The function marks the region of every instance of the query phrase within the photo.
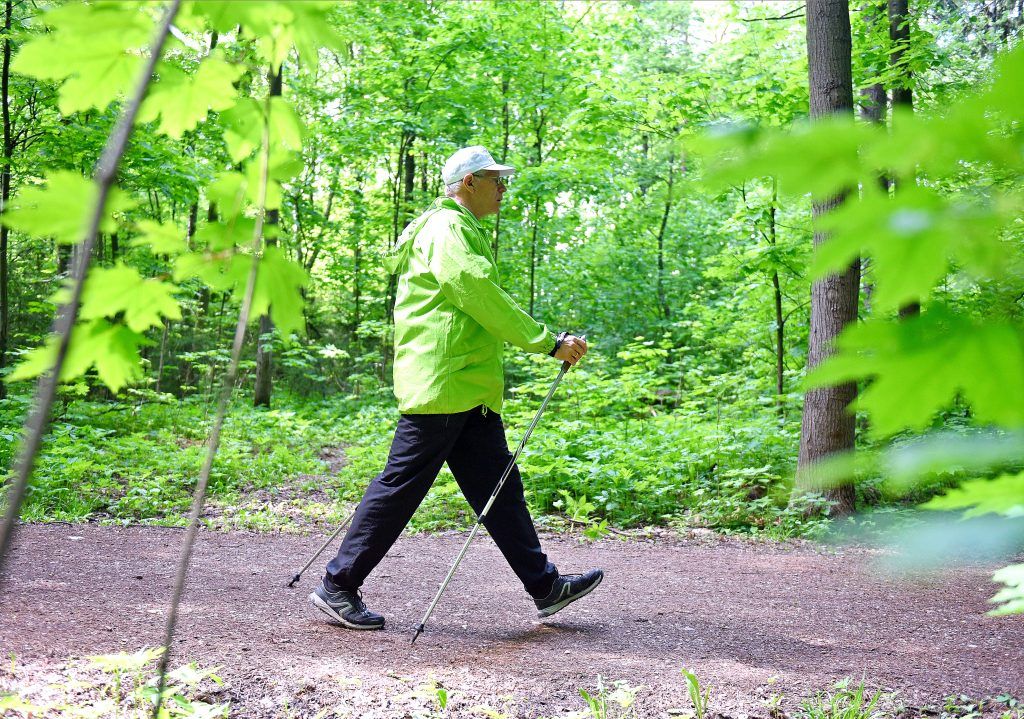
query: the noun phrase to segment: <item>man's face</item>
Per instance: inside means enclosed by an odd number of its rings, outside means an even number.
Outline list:
[[[481,173],[473,175],[473,185],[476,189],[474,200],[476,206],[474,214],[479,218],[498,213],[503,196],[507,189],[502,178],[499,177],[497,171],[481,171]]]

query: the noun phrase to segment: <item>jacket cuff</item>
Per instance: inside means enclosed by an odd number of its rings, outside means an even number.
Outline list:
[[[564,331],[558,334],[555,339],[555,343],[553,348],[548,354],[553,357],[564,341],[564,340],[568,333]]]

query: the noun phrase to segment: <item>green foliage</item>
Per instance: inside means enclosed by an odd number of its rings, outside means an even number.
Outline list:
[[[587,707],[587,716],[593,719],[608,719],[636,717],[635,701],[637,693],[642,690],[643,686],[631,686],[628,682],[621,680],[614,681],[609,689],[602,677],[598,674],[596,682],[596,692],[592,694],[583,688],[579,688],[579,693],[586,703]]]
[[[1015,564],[1003,568],[993,573],[993,580],[1006,585],[991,598],[991,602],[1000,603],[1000,606],[990,612],[993,616],[1024,613],[1024,564]]]
[[[836,684],[833,691],[819,693],[814,697],[801,703],[802,710],[797,716],[808,719],[881,719],[886,715],[878,705],[883,696],[882,692],[867,693],[863,681],[851,687],[849,679],[844,679]]]
[[[49,175],[42,186],[27,188],[20,193],[16,201],[3,213],[3,221],[11,228],[36,237],[51,237],[62,244],[76,244],[84,239],[90,214],[97,201],[98,190],[94,184],[77,173],[65,171],[55,171]],[[106,214],[99,228],[104,232],[113,232],[117,226],[112,214],[132,208],[134,201],[115,189],[111,193],[106,204]]]
[[[991,423],[1010,428],[1024,426],[1024,329],[1017,323],[992,318],[979,320],[955,314],[943,306],[936,305],[918,317],[897,324],[886,318],[878,318],[851,327],[838,340],[839,356],[815,369],[807,378],[808,386],[823,386],[860,378],[874,378],[874,382],[858,397],[857,406],[872,418],[871,433],[878,438],[888,437],[904,429],[922,429],[929,426],[936,413],[960,398],[972,407],[975,420],[980,423]]]
[[[704,719],[707,715],[709,699],[710,699],[710,687],[702,687],[696,674],[682,667],[681,671],[686,682],[687,692],[693,707],[695,719]]]
[[[60,685],[50,685],[45,702],[35,698],[31,677],[24,676],[16,693],[0,696],[0,709],[6,715],[29,717],[44,716],[107,717],[130,719],[145,719],[152,716],[157,690],[156,663],[162,654],[162,648],[143,648],[136,652],[90,656],[80,661],[69,662],[64,671],[67,680]],[[215,693],[224,682],[217,674],[218,668],[206,669],[190,662],[168,672],[160,718],[191,717],[195,719],[210,719],[229,716],[230,705],[226,703],[216,704],[200,698]],[[56,700],[50,698],[57,687],[60,698]],[[17,675],[16,669],[12,665],[12,674]]]
[[[1024,471],[1014,474],[1007,474],[991,479],[975,479],[966,481],[942,495],[933,498],[922,506],[927,509],[938,510],[947,510],[964,509],[963,517],[980,516],[990,512],[1012,517],[1024,517]]]
[[[854,381],[865,384],[851,410],[864,413],[873,441],[940,426],[954,410],[964,412],[972,424],[1014,431],[1024,425],[1024,315],[1019,308],[1019,287],[1024,275],[1020,218],[1024,202],[1024,91],[1024,46],[1015,47],[997,58],[990,79],[935,113],[896,113],[891,128],[855,122],[852,117],[818,122],[784,132],[768,132],[746,127],[703,140],[703,148],[711,148],[717,182],[737,182],[753,176],[772,175],[787,193],[810,193],[817,199],[846,195],[839,207],[821,218],[817,229],[825,234],[810,268],[816,278],[843,269],[856,259],[866,257],[870,287],[870,318],[847,328],[835,343],[838,351],[807,375],[805,386],[818,387]],[[967,516],[991,511],[1019,513],[1021,496],[1016,474],[972,481],[925,505],[934,509],[968,508]],[[812,471],[825,483],[872,461],[835,457]],[[920,316],[893,318],[893,311],[913,301],[921,304]],[[879,177],[897,178],[895,191],[880,191]],[[997,301],[1005,287],[1016,287],[1016,301]],[[1000,596],[1017,600],[1012,580]],[[1006,443],[1016,442],[1015,435],[1007,432]],[[947,457],[956,467],[963,457]]]
[[[141,124],[160,120],[156,130],[173,138],[181,138],[185,132],[195,129],[198,124],[206,119],[209,111],[224,111],[236,105],[236,92],[233,85],[245,69],[229,63],[217,56],[212,55],[201,61],[196,71],[191,75],[170,65],[163,66],[161,75],[150,91],[140,110],[138,119]]]
[[[154,131],[178,140],[207,121],[212,111],[224,119],[224,137],[234,163],[244,163],[243,172],[227,175],[235,179],[236,200],[221,207],[221,233],[206,233],[217,256],[191,249],[177,226],[145,218],[137,225],[141,235],[132,243],[175,258],[177,279],[201,278],[240,299],[253,261],[259,264],[252,319],[269,312],[284,336],[304,329],[301,291],[307,282],[306,272],[276,246],[262,251],[250,216],[280,207],[283,194],[280,186],[301,168],[294,155],[302,146],[301,126],[291,104],[281,97],[257,99],[240,95],[238,82],[252,68],[221,53],[201,56],[175,48],[157,64],[156,78],[141,109],[138,122],[157,122]],[[14,71],[42,80],[63,80],[59,110],[67,114],[105,106],[123,97],[136,81],[140,66],[139,46],[147,40],[151,19],[134,3],[100,3],[85,5],[66,5],[45,13],[41,22],[51,31],[30,40],[19,51]],[[137,269],[119,263],[114,267],[94,269],[87,283],[78,326],[73,333],[70,359],[60,378],[70,382],[95,366],[98,379],[114,392],[143,377],[138,347],[146,343],[146,330],[181,318],[177,287],[157,278],[145,279]],[[292,47],[316,55],[316,44],[333,36],[321,23],[326,4],[311,4],[300,10],[246,3],[229,10],[212,3],[191,5],[182,18],[187,30],[203,32],[206,19],[214,24],[243,19],[247,28],[260,30],[256,50],[277,68]],[[70,245],[81,241],[98,194],[97,187],[76,172],[48,172],[45,188],[25,188],[3,218],[8,227],[41,239],[50,237]],[[137,205],[124,191],[114,190],[107,204],[101,232],[128,231],[133,225],[116,217]],[[49,369],[55,356],[52,337],[8,378],[12,381],[30,378]],[[257,257],[236,251],[236,245],[253,247]],[[260,182],[264,165],[269,163],[269,186]]]
[[[204,441],[209,419],[201,402],[108,404],[80,402],[71,405],[55,427],[37,462],[22,515],[29,521],[79,521],[88,519],[180,525],[185,521],[190,504],[191,491],[204,459]],[[239,404],[225,426],[221,449],[210,479],[210,495],[215,504],[231,508],[244,497],[264,489],[271,494],[283,482],[304,474],[315,474],[323,468],[318,456],[320,449],[335,438],[324,432],[318,415],[277,411],[259,411]],[[6,451],[10,451],[14,436],[1,440]],[[8,419],[17,409],[7,410]]]
[[[14,72],[43,80],[63,81],[60,87],[59,111],[66,115],[95,108],[101,110],[114,101],[127,94],[137,80],[143,65],[143,58],[137,51],[152,39],[152,21],[132,2],[110,2],[106,3],[69,3],[51,10],[42,16],[41,22],[50,31],[31,40],[24,45],[11,66]]]

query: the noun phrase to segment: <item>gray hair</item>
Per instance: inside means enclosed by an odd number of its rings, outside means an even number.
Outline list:
[[[448,184],[445,187],[445,194],[447,197],[451,197],[455,196],[462,185],[464,180],[460,179],[459,180]]]

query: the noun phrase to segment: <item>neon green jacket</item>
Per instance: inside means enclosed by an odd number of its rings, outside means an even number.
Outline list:
[[[549,353],[555,345],[554,334],[527,314],[498,285],[498,272],[482,225],[474,215],[450,198],[439,198],[419,217],[409,225],[383,262],[387,270],[396,275],[394,391],[403,414],[436,414],[461,412],[483,404],[497,413],[501,410],[504,389],[502,355],[504,341],[531,352]]]

